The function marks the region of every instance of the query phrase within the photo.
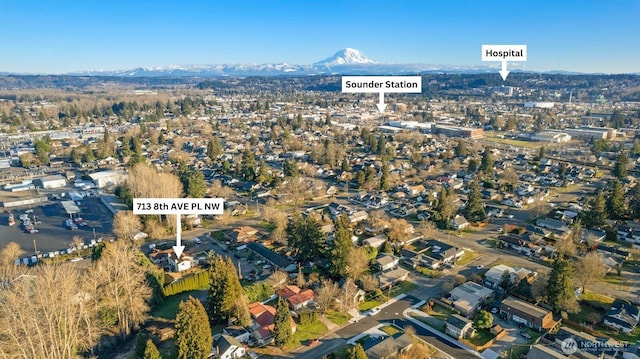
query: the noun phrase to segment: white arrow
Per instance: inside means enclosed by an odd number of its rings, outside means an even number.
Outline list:
[[[504,81],[505,81],[509,73],[509,71],[507,71],[507,62],[508,61],[504,60],[502,62],[502,68],[500,72],[499,72],[503,80]]]
[[[376,105],[381,114],[382,113],[383,113],[387,105],[384,102],[384,92],[380,92],[379,95],[379,103],[377,104]]]
[[[180,214],[176,214],[176,235],[177,233],[176,242],[176,246],[172,247],[178,259],[180,258],[185,248],[186,247],[181,245],[181,218]]]

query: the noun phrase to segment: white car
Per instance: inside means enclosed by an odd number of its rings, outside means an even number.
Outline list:
[[[476,267],[477,270],[481,270],[485,267],[483,265],[479,265],[477,266]]]
[[[196,237],[193,239],[193,240],[195,244],[201,244],[202,242],[200,238]]]
[[[369,316],[373,316],[377,314],[381,311],[381,309],[376,307],[377,308],[372,308],[369,313]]]
[[[268,269],[272,267],[273,266],[269,264],[265,264],[262,268],[264,269]]]

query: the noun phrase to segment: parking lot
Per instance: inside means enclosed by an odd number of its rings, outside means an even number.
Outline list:
[[[88,225],[71,231],[65,226],[64,221],[69,218],[58,201],[50,201],[34,207],[12,208],[11,211],[14,215],[16,224],[12,226],[8,225],[9,212],[5,211],[0,214],[0,248],[4,247],[8,242],[17,242],[28,255],[32,255],[34,251],[34,243],[40,253],[69,248],[73,236],[80,236],[85,242],[94,239],[94,229],[96,238],[110,236],[112,232],[112,213],[96,198],[87,198],[80,202],[81,216]],[[21,225],[20,215],[24,214],[28,210],[34,210],[28,214],[38,233],[28,233]]]

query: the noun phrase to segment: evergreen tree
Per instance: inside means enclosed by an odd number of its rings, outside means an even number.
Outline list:
[[[207,145],[206,153],[210,160],[214,162],[216,161],[219,156],[223,154],[223,149],[219,139],[217,138],[213,138]]]
[[[242,308],[237,300],[242,296],[243,292],[234,264],[227,256],[226,259],[219,255],[215,255],[210,258],[211,265],[209,269],[209,278],[210,284],[209,291],[208,304],[209,312],[213,321],[220,322],[224,322],[232,317],[236,317],[236,319],[243,318],[245,314],[242,310],[248,310],[248,308]]]
[[[212,345],[212,333],[207,314],[201,302],[195,298],[191,297],[180,303],[178,312],[176,318],[175,326],[176,330],[175,335],[175,340],[179,359],[195,359],[206,358],[211,351]]]
[[[294,158],[289,160],[285,160],[283,163],[283,172],[286,177],[293,177],[295,178],[299,176],[299,172],[297,163]]]
[[[348,268],[347,264],[351,255],[353,247],[353,243],[351,239],[351,232],[349,228],[349,221],[345,213],[336,219],[333,246],[331,253],[331,260],[332,264],[331,271],[334,275],[341,277],[346,277]]]
[[[384,191],[386,191],[390,189],[388,166],[384,163],[381,170],[381,174],[379,182],[379,188]]]
[[[253,181],[256,176],[256,163],[255,156],[252,151],[248,148],[244,150],[242,157],[240,169],[240,174],[245,180],[249,181]]]
[[[475,159],[470,159],[468,165],[468,169],[467,167],[468,172],[473,173],[477,171],[478,167],[478,161]]]
[[[305,217],[298,215],[291,220],[288,224],[286,230],[288,238],[288,244],[299,261],[306,262],[311,260],[324,254],[325,252],[326,234],[322,231],[319,223],[313,218],[309,216]]]
[[[350,167],[348,159],[345,157],[342,162],[341,167],[342,171],[349,172],[347,171],[351,171],[351,167]]]
[[[483,221],[486,217],[486,212],[485,212],[481,197],[481,190],[477,182],[478,181],[473,181],[470,186],[470,190],[468,199],[467,204],[465,208],[465,214],[468,220],[473,221]]]
[[[630,200],[629,209],[633,218],[640,218],[640,184],[636,184],[630,192]]]
[[[609,218],[614,219],[619,219],[623,217],[626,211],[625,205],[624,190],[622,184],[617,180],[613,180],[612,189],[610,194],[607,200],[607,207]]]
[[[146,347],[144,352],[143,359],[162,359],[161,355],[157,348],[151,339],[148,339],[146,343]]]
[[[493,325],[493,315],[489,312],[485,310],[480,310],[475,316],[473,320],[474,322],[474,326],[479,329],[488,329],[492,327]]]
[[[574,313],[579,310],[579,306],[577,302],[573,280],[573,266],[567,259],[563,253],[559,253],[554,260],[548,282],[547,283],[546,292],[549,304],[555,312],[564,311],[570,313]]]
[[[442,188],[440,192],[436,208],[436,211],[441,221],[446,222],[447,226],[451,218],[455,213],[457,209],[454,204],[455,196],[452,192],[444,188]]]
[[[455,156],[460,157],[466,157],[468,154],[468,150],[464,141],[460,140],[459,140],[455,149]]]
[[[606,223],[605,221],[608,217],[607,213],[605,197],[603,192],[599,191],[596,195],[596,197],[590,200],[589,205],[589,210],[585,214],[583,222],[587,227],[591,228],[602,227]]]
[[[483,172],[487,178],[488,178],[492,177],[493,173],[494,160],[489,147],[485,147],[479,168],[479,170]]]
[[[350,348],[347,352],[347,358],[350,359],[367,359],[367,355],[362,346],[359,342],[354,347]]]
[[[623,179],[627,177],[628,173],[629,159],[625,151],[620,151],[617,157],[611,174],[619,179]]]
[[[292,335],[291,320],[291,316],[288,305],[286,301],[283,297],[279,297],[274,318],[274,342],[276,345],[281,347],[286,345],[290,342]]]

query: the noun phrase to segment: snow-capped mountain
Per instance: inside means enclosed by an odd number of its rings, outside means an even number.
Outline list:
[[[231,76],[268,76],[291,75],[322,75],[333,74],[338,75],[342,74],[359,75],[395,75],[425,73],[429,72],[436,73],[448,72],[453,73],[468,73],[493,72],[500,68],[500,63],[488,65],[470,66],[449,66],[422,64],[390,64],[380,63],[366,57],[361,51],[351,48],[346,48],[337,52],[332,56],[310,65],[298,65],[286,63],[270,64],[228,64],[206,65],[171,65],[163,67],[142,67],[128,70],[114,71],[92,71],[71,73],[68,75],[97,76],[139,77],[208,77]]]
[[[332,56],[320,61],[315,63],[314,65],[319,66],[351,65],[354,64],[372,64],[377,62],[370,59],[366,57],[363,53],[356,49],[350,48],[346,48],[337,52]]]

